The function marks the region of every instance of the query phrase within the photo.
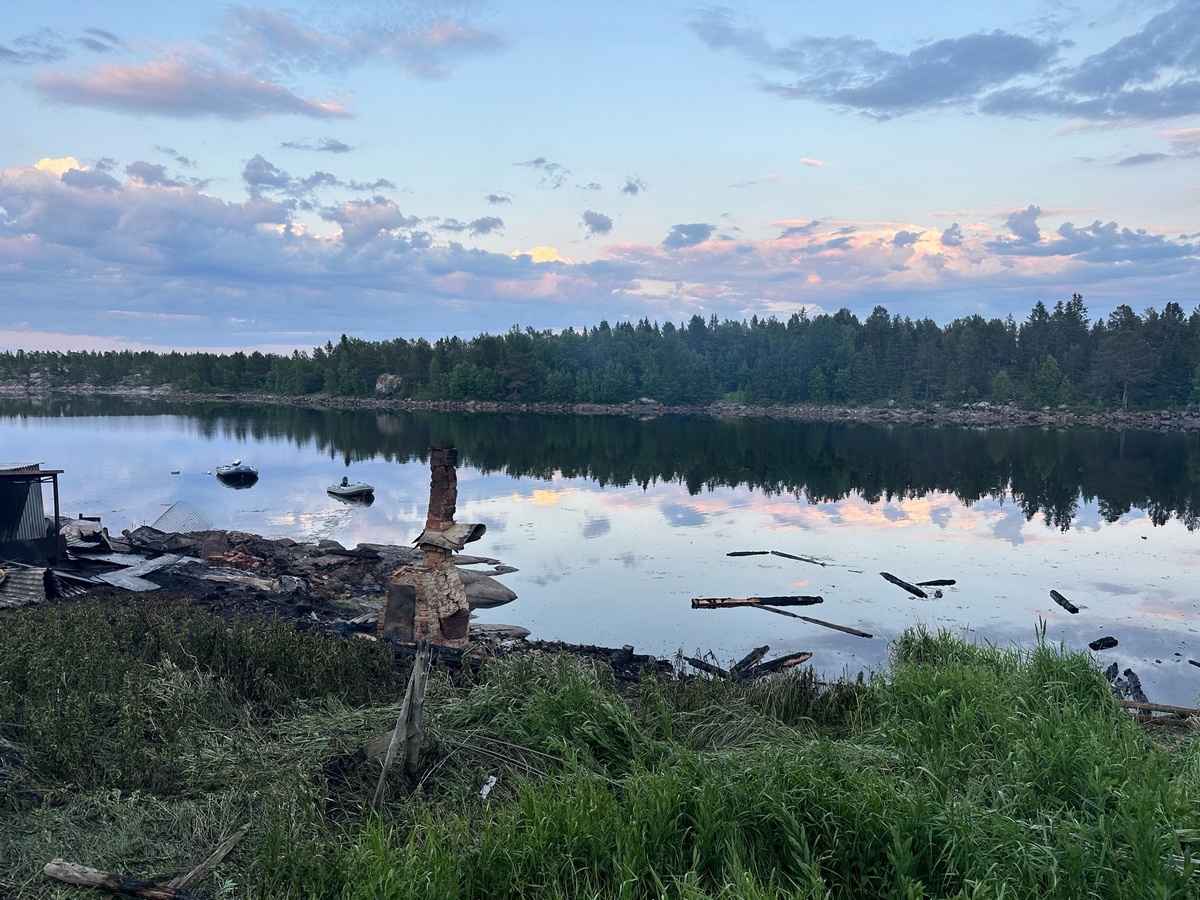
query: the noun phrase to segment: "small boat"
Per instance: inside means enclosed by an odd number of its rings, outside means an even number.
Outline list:
[[[236,489],[242,489],[252,487],[257,481],[259,476],[258,470],[248,465],[243,464],[240,459],[235,459],[231,465],[217,466],[215,470],[216,477],[223,485]]]
[[[328,493],[340,499],[349,500],[365,501],[369,498],[373,499],[374,490],[373,485],[363,482],[350,482],[344,476],[339,484],[330,485],[327,489]]]

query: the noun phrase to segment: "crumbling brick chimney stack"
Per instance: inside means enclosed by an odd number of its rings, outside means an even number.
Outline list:
[[[430,486],[430,495],[424,534],[431,532],[448,532],[455,524],[454,518],[457,500],[457,450],[452,447],[433,447],[430,456],[431,479]],[[428,563],[448,559],[451,551],[431,544],[421,544]]]
[[[461,580],[452,561],[452,553],[482,535],[485,529],[482,524],[457,524],[454,520],[457,498],[457,450],[451,446],[430,448],[431,483],[429,504],[424,532],[415,540],[425,556],[420,565],[400,567],[393,573],[379,618],[378,631],[380,637],[407,642],[425,642],[466,649],[468,642],[469,606]]]

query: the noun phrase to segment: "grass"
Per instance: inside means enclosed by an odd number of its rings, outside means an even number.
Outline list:
[[[894,644],[891,665],[867,681],[823,685],[807,670],[747,684],[691,679],[620,688],[608,669],[583,658],[519,656],[488,662],[478,684],[458,686],[442,671],[432,678],[427,708],[429,743],[415,784],[393,775],[388,801],[378,813],[367,809],[378,761],[327,774],[325,764],[392,726],[405,675],[378,646],[296,632],[284,623],[227,626],[185,606],[138,612],[86,603],[0,620],[0,735],[23,753],[24,764],[0,769],[0,897],[73,896],[39,876],[53,855],[145,877],[183,872],[247,819],[252,832],[202,888],[217,897],[444,898],[568,897],[605,898],[1180,898],[1200,895],[1191,855],[1200,838],[1200,744],[1187,741],[1163,750],[1114,705],[1091,658],[1040,643],[1028,652],[967,644],[945,634],[910,631]],[[498,779],[486,800],[479,791],[490,775]]]

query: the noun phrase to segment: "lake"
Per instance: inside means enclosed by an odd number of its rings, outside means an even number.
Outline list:
[[[887,642],[915,623],[1006,646],[1032,644],[1043,626],[1047,640],[1077,649],[1111,634],[1120,644],[1095,654],[1100,664],[1134,668],[1152,701],[1192,706],[1200,692],[1198,614],[1200,599],[1200,434],[918,427],[744,419],[587,417],[400,413],[72,398],[0,401],[0,462],[35,462],[59,470],[63,515],[99,515],[111,533],[153,522],[176,500],[190,501],[220,528],[299,540],[409,544],[423,527],[429,485],[428,447],[452,443],[460,451],[458,521],[485,523],[488,533],[469,549],[520,569],[500,579],[520,595],[511,605],[477,612],[481,620],[526,625],[536,638],[636,648],[657,655],[709,653],[723,665],[766,643],[773,655],[809,649],[814,667],[831,677],[871,669],[886,660]],[[869,640],[755,609],[692,610],[690,598],[764,596],[819,593],[825,603],[792,611],[871,633]],[[227,490],[209,473],[236,458],[259,468],[261,479],[249,490]],[[349,506],[324,491],[342,476],[376,485],[376,500],[370,507]],[[884,570],[910,582],[955,578],[939,597],[920,600],[879,576]],[[816,559],[821,565],[771,554],[729,557],[728,552],[773,551]],[[1050,599],[1054,588],[1081,610],[1072,616]]]

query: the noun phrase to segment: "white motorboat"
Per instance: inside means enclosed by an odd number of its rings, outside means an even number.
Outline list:
[[[251,487],[258,480],[259,474],[257,469],[242,463],[241,459],[236,459],[229,465],[218,466],[215,470],[215,475],[220,482],[228,487],[239,489]]]

